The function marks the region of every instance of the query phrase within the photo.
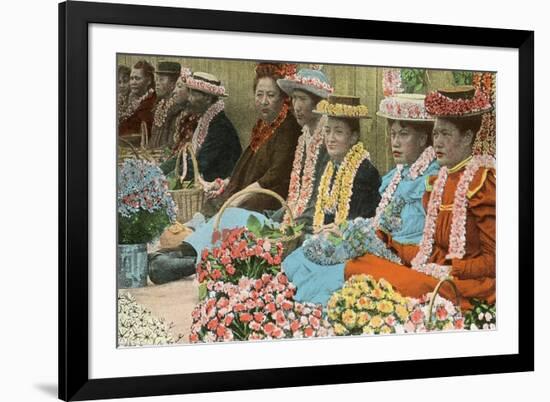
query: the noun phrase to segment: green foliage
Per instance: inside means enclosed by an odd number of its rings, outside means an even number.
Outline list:
[[[406,93],[425,93],[427,88],[426,81],[426,69],[401,69],[401,75],[402,85]]]
[[[273,240],[280,239],[283,235],[290,236],[294,236],[294,235],[302,232],[304,224],[300,224],[295,226],[290,226],[286,227],[284,232],[281,232],[280,228],[268,221],[263,224],[253,215],[248,218],[246,226],[250,232],[251,232],[259,238],[267,238]]]
[[[469,71],[454,71],[452,72],[453,76],[454,84],[458,86],[465,85],[471,85],[472,83],[473,77],[473,73]]]
[[[119,214],[118,219],[118,240],[119,244],[139,244],[149,242],[161,234],[166,227],[171,223],[165,210],[158,210],[154,212],[149,212],[144,210],[140,210],[129,217],[125,217]]]

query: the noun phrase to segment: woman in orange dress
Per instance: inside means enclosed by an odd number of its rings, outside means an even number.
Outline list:
[[[357,274],[368,274],[377,279],[385,278],[404,296],[419,297],[433,290],[441,279],[450,277],[456,285],[463,309],[472,308],[471,298],[481,299],[491,304],[496,301],[495,232],[496,176],[494,158],[488,156],[472,155],[472,146],[481,125],[482,114],[492,109],[487,96],[481,92],[476,92],[472,86],[436,91],[426,97],[425,104],[427,111],[436,118],[433,134],[433,145],[441,168],[438,176],[429,176],[423,201],[427,214],[422,241],[417,248],[403,248],[387,239],[389,245],[401,258],[403,266],[369,254],[348,262],[345,269],[345,279]],[[450,284],[444,283],[440,291],[443,297],[455,299]]]

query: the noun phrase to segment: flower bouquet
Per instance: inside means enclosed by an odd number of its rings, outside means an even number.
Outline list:
[[[161,233],[170,223],[175,221],[176,215],[176,206],[169,193],[166,179],[159,168],[150,162],[138,159],[126,159],[119,170],[117,199],[118,205],[118,244],[137,244],[150,242]]]
[[[384,334],[405,332],[404,324],[409,319],[409,311],[406,298],[394,291],[390,283],[383,279],[376,281],[369,275],[355,275],[345,282],[343,288],[332,295],[327,304],[327,317],[332,324],[336,335]]]
[[[484,329],[482,330],[492,329],[490,330],[496,329],[496,306],[493,304],[491,305],[478,299],[470,299],[471,303],[473,304],[473,308],[465,313],[465,325],[466,329],[473,330]]]
[[[322,307],[314,305],[295,302],[293,298],[296,290],[284,273],[280,272],[276,275],[264,274],[257,279],[243,277],[236,283],[213,281],[207,283],[208,298],[196,306],[192,313],[193,321],[189,338],[190,342],[219,342],[235,340],[252,340],[326,336],[332,335],[330,324],[322,318]]]
[[[460,330],[464,329],[464,318],[459,308],[455,306],[452,302],[444,298],[437,294],[434,301],[431,314],[431,320],[428,320],[430,304],[432,293],[427,293],[418,299],[412,298],[407,298],[410,315],[405,324],[405,332],[422,332],[433,331],[456,330]]]
[[[392,252],[376,234],[374,226],[372,224],[372,220],[359,217],[351,221],[347,221],[340,225],[341,237],[332,234],[326,235],[321,234],[313,236],[303,242],[303,248],[305,256],[311,261],[321,265],[331,265],[345,262],[347,260],[353,259],[368,253],[372,254],[396,263],[401,263],[400,258]]]
[[[237,283],[242,276],[254,279],[260,278],[263,274],[277,274],[280,270],[280,264],[282,260],[283,247],[281,242],[272,241],[267,238],[259,238],[252,232],[246,228],[238,228],[224,231],[221,235],[221,245],[208,249],[203,249],[201,259],[197,267],[198,281],[202,283],[209,280]]]
[[[171,326],[162,319],[158,319],[152,316],[150,311],[139,305],[131,294],[119,292],[118,297],[118,342],[120,346],[132,346],[155,345],[173,344],[178,342],[182,336],[178,336],[175,340],[170,333]]]

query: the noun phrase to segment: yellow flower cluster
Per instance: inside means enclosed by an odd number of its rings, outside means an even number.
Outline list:
[[[406,322],[409,316],[410,312],[407,306],[407,299],[395,291],[389,282],[383,279],[377,281],[369,275],[355,275],[348,280],[341,289],[333,294],[327,303],[327,315],[332,324],[337,335],[361,334],[378,334],[395,333],[398,327]]]
[[[336,176],[331,189],[329,188],[334,172],[334,165],[330,160],[322,175],[319,187],[319,194],[316,202],[313,223],[314,230],[318,230],[324,223],[325,213],[328,211],[335,212],[335,224],[339,225],[348,219],[350,203],[353,192],[353,182],[358,169],[361,164],[365,159],[369,158],[369,154],[360,141],[353,146],[347,154],[337,171]]]
[[[341,104],[331,104],[326,100],[322,100],[317,104],[316,111],[320,113],[325,114],[329,116],[352,117],[366,117],[368,114],[368,107],[363,105],[356,105],[356,106]]]

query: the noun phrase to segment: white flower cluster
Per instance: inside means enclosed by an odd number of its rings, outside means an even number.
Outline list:
[[[123,347],[153,345],[163,345],[176,343],[183,336],[180,336],[175,340],[169,331],[171,326],[165,323],[164,319],[158,319],[152,316],[151,312],[146,309],[137,303],[134,297],[129,293],[124,293],[120,292],[118,296],[118,345]]]

